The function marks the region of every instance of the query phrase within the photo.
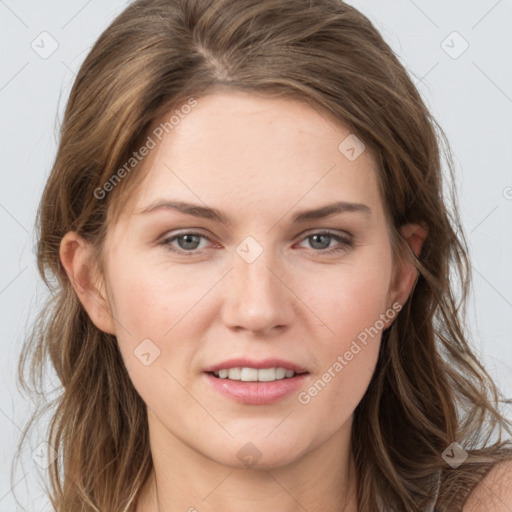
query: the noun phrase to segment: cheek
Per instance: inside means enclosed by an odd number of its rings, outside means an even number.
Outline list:
[[[133,255],[124,259],[119,255],[116,266],[109,274],[110,287],[112,292],[119,347],[126,367],[130,373],[134,385],[145,398],[152,397],[157,386],[166,386],[164,394],[169,392],[169,385],[179,393],[179,387],[174,388],[175,382],[164,370],[169,371],[184,383],[194,375],[190,371],[196,364],[194,357],[211,319],[211,303],[208,299],[219,278],[218,274],[209,269],[200,272],[196,266],[189,264],[180,269],[171,266],[161,258],[149,260],[142,257],[138,258]]]
[[[185,272],[171,271],[162,264],[145,264],[140,260],[136,266],[133,262],[134,258],[124,265],[120,264],[115,271],[111,273],[111,286],[114,297],[114,305],[116,317],[133,337],[149,337],[153,336],[157,339],[162,339],[171,331],[176,328],[182,328],[187,322],[186,316],[198,303],[211,286],[210,279],[189,275]]]
[[[159,398],[168,395],[170,391],[179,394],[180,388],[166,370],[183,382],[187,376],[179,375],[179,369],[191,367],[195,350],[193,340],[198,339],[201,326],[197,321],[197,304],[208,288],[205,283],[192,282],[182,274],[165,271],[161,265],[147,264],[134,264],[132,259],[123,265],[121,261],[116,270],[111,273],[111,288],[114,299],[118,343],[126,367],[136,389],[150,407],[160,407]]]
[[[345,264],[338,265],[335,271],[329,270],[323,278],[316,275],[314,281],[309,280],[305,283],[301,293],[305,296],[313,311],[318,312],[318,317],[326,324],[327,342],[328,346],[341,350],[364,330],[373,326],[391,305],[387,303],[391,276],[391,256],[384,250],[380,252],[373,250],[367,252]]]
[[[320,363],[315,378],[299,397],[299,403],[311,407],[310,411],[317,410],[319,417],[324,417],[324,411],[329,410],[330,419],[336,424],[344,421],[352,413],[364,394],[372,377],[378,357],[382,330],[384,326],[383,318],[390,320],[395,316],[395,312],[387,302],[391,272],[391,257],[383,250],[377,258],[373,253],[367,257],[361,257],[357,264],[338,267],[336,272],[332,272],[322,286],[317,286],[314,293],[304,290],[315,303],[312,307],[328,328],[322,330],[328,334],[317,338],[317,343],[314,349]]]

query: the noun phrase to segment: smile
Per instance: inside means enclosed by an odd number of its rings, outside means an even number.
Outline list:
[[[277,380],[281,380],[289,378],[293,378],[297,373],[291,370],[280,367],[267,368],[237,367],[222,369],[212,372],[217,378],[223,379],[227,379],[235,381],[252,382],[272,382]]]

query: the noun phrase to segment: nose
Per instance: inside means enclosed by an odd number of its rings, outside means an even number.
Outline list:
[[[224,285],[224,300],[222,308],[222,316],[225,325],[236,330],[245,330],[267,335],[273,331],[281,331],[291,323],[293,314],[293,294],[282,275],[280,268],[275,259],[271,257],[270,251],[263,251],[261,255],[251,262],[248,261],[235,252],[233,259],[233,268],[226,277]]]

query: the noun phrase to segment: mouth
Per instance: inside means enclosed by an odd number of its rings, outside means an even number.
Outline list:
[[[233,381],[250,382],[272,382],[281,380],[290,379],[308,372],[299,372],[281,367],[258,368],[250,367],[234,367],[230,368],[223,368],[216,371],[206,372],[219,379],[225,379]]]
[[[204,374],[209,385],[223,396],[241,404],[250,405],[269,405],[277,402],[299,391],[306,381],[309,371],[293,363],[281,360],[269,359],[262,361],[252,361],[243,358],[230,360],[205,369]]]

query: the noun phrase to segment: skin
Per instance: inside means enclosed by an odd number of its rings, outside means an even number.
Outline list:
[[[141,165],[147,174],[119,221],[109,227],[104,250],[106,274],[97,278],[91,261],[92,248],[74,232],[68,232],[61,242],[61,260],[85,309],[98,328],[115,335],[134,386],[147,405],[154,471],[138,501],[137,512],[271,510],[356,511],[354,469],[349,445],[353,413],[373,376],[381,335],[380,331],[307,405],[299,403],[296,392],[272,405],[243,405],[221,395],[204,380],[203,368],[236,356],[257,359],[278,357],[304,366],[309,372],[302,389],[306,390],[343,356],[360,333],[369,328],[395,303],[403,305],[413,289],[418,273],[410,263],[394,263],[383,204],[378,189],[376,160],[368,148],[353,162],[337,149],[351,131],[309,106],[292,99],[268,99],[240,92],[222,91],[198,99],[198,104],[149,154]],[[234,221],[229,225],[163,208],[143,215],[140,210],[161,199],[181,200],[220,209]],[[341,200],[368,205],[371,215],[350,211],[297,225],[290,222],[295,213]],[[178,233],[200,231],[206,238],[193,239],[198,246],[193,256],[179,255],[168,248],[194,252],[176,238],[166,246],[157,243]],[[133,352],[144,339],[150,339],[161,353],[149,366],[143,365]],[[235,251],[247,236],[252,236],[263,250],[260,256],[250,264]],[[408,223],[401,232],[417,255],[426,234],[424,227]],[[260,459],[250,468],[236,455],[249,442],[257,449]],[[341,236],[352,235],[353,246],[346,246],[334,237],[316,241],[308,237],[328,229]],[[327,255],[325,251],[337,247],[341,250]]]
[[[482,510],[496,512],[510,512],[512,509],[512,461],[505,461],[496,465],[489,473],[475,488],[469,497],[464,507],[463,512],[481,512]]]

